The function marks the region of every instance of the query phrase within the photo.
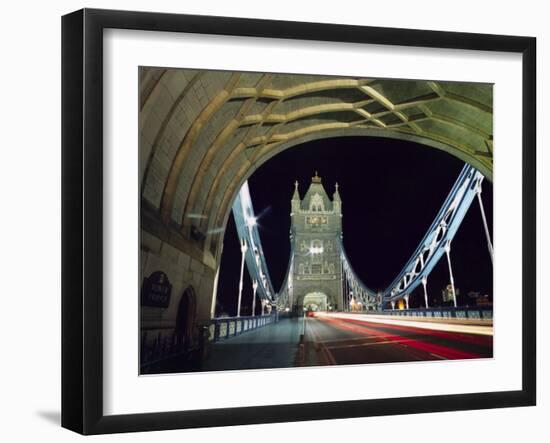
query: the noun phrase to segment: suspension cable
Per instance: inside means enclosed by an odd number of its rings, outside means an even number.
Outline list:
[[[453,303],[455,308],[457,307],[457,303],[455,285],[450,256],[450,241],[448,241],[445,247],[445,250],[447,258],[449,271],[450,281],[453,297]]]
[[[493,262],[493,247],[489,231],[485,213],[481,195],[482,192],[481,181],[477,184],[476,192],[477,196],[483,223],[487,241],[487,244],[492,264]]]

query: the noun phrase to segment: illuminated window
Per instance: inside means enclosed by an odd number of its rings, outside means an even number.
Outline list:
[[[322,272],[321,264],[312,264],[311,269],[312,274],[321,274]]]
[[[310,204],[310,211],[315,212],[320,212],[324,211],[324,203],[322,198],[320,194],[316,193],[311,197]]]

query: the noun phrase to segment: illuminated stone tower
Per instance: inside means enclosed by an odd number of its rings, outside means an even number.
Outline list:
[[[297,312],[305,308],[323,310],[342,310],[341,258],[340,249],[342,230],[342,204],[338,190],[338,183],[332,201],[328,196],[322,184],[321,178],[316,172],[303,199],[300,199],[297,181],[291,203],[291,241],[294,245],[294,259],[292,272],[293,290],[292,309]]]

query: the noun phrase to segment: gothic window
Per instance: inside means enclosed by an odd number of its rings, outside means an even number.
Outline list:
[[[320,240],[312,240],[311,243],[311,259],[312,263],[318,264],[322,264],[323,252],[323,242]]]
[[[304,274],[304,266],[303,264],[299,264],[299,274]]]
[[[310,204],[310,211],[315,212],[320,212],[324,211],[324,203],[322,198],[320,194],[316,193],[311,197]]]

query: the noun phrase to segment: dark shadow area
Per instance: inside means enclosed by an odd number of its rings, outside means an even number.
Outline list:
[[[56,410],[56,411],[52,410],[50,411],[36,411],[36,415],[48,422],[57,426],[61,426],[61,412]]]

